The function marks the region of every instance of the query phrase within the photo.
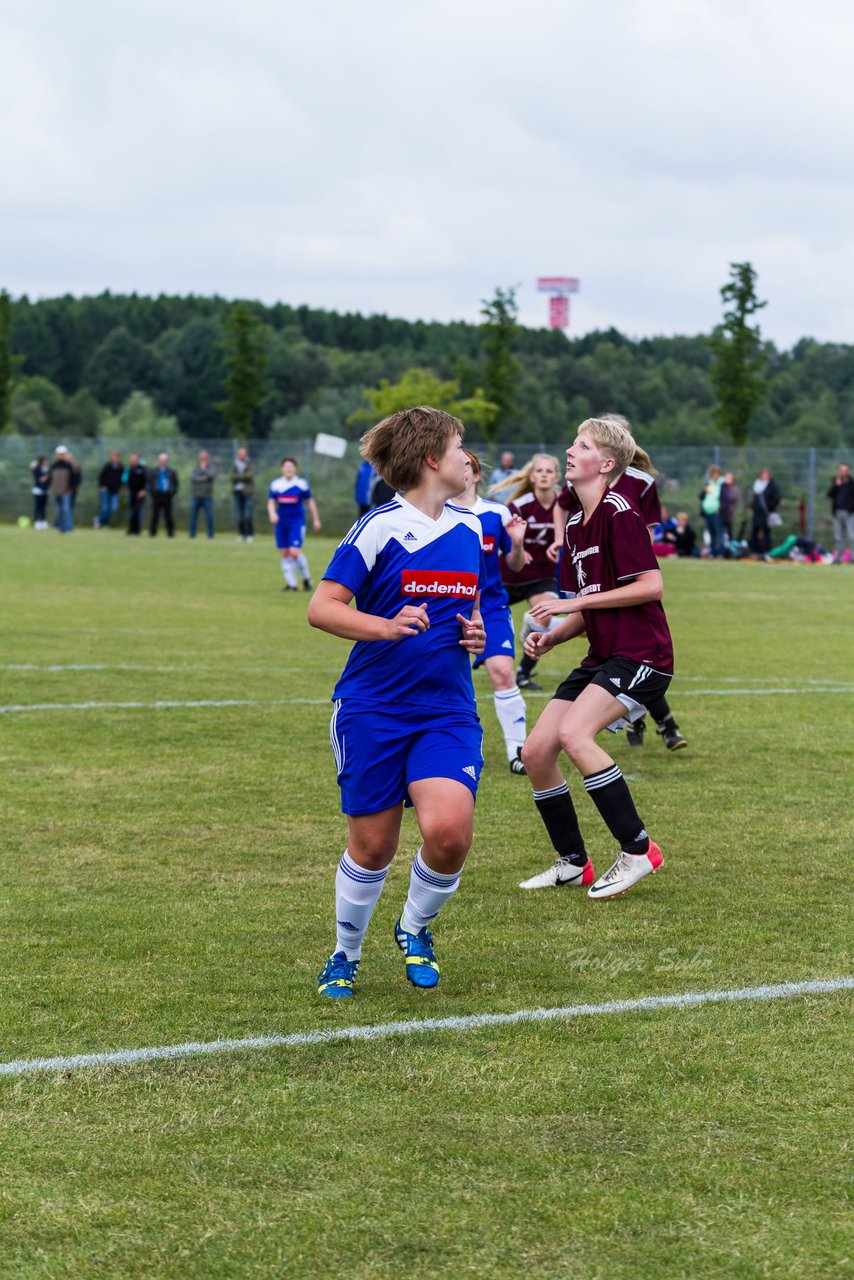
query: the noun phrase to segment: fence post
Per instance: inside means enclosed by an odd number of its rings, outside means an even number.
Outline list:
[[[816,460],[816,447],[809,447],[808,474],[807,530],[805,535],[810,539],[814,539],[815,509]]]

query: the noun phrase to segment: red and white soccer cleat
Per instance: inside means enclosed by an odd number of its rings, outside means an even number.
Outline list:
[[[663,856],[658,845],[650,839],[648,851],[644,854],[631,854],[621,851],[613,865],[592,886],[588,891],[588,896],[593,899],[604,899],[619,895],[631,888],[641,879],[657,870],[663,863]]]
[[[573,863],[567,858],[558,858],[554,864],[545,871],[519,884],[521,889],[534,889],[565,886],[578,887],[586,887],[592,884],[595,878],[595,871],[589,857],[583,867]]]

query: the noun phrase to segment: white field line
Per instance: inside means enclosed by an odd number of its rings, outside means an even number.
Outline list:
[[[152,709],[156,710],[182,708],[223,708],[227,707],[301,705],[332,705],[329,698],[313,699],[297,698],[270,700],[252,699],[200,700],[158,700],[153,702],[131,701],[110,702],[106,701],[92,701],[76,703],[14,704],[0,707],[0,714],[7,714],[37,711],[77,711],[123,709]]]
[[[0,706],[0,715],[33,712],[52,712],[124,709],[144,709],[149,710],[215,708],[260,706],[273,707],[288,705],[329,705],[330,698],[313,699],[296,697],[283,699],[159,700],[149,702],[139,701],[91,701],[71,703],[13,704]],[[854,694],[854,683],[823,686],[812,685],[797,687],[702,689],[678,690],[680,697],[781,696],[814,696],[820,694]],[[552,692],[533,693],[527,690],[525,697],[552,698]]]
[[[246,1051],[328,1044],[345,1041],[375,1041],[391,1037],[446,1031],[455,1033],[522,1024],[569,1020],[581,1017],[674,1009],[688,1009],[707,1004],[750,1001],[768,1001],[854,989],[854,976],[737,989],[697,992],[550,1008],[543,1008],[495,1014],[479,1014],[300,1032],[287,1035],[270,1035],[241,1039],[226,1039],[59,1057],[14,1060],[0,1063],[0,1076],[21,1076],[40,1072],[65,1071],[94,1067],[135,1065],[161,1060],[171,1060]]]

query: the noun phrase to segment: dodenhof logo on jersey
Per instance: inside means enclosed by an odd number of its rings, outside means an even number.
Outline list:
[[[478,588],[478,575],[473,573],[431,570],[403,570],[401,576],[401,592],[408,597],[460,597],[466,599],[475,599]]]
[[[489,554],[495,551],[496,545],[496,540],[494,536],[484,535],[483,538],[483,550],[484,554]]]

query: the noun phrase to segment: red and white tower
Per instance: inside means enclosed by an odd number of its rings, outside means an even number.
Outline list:
[[[538,291],[550,294],[549,303],[549,328],[566,329],[569,325],[569,295],[579,292],[580,286],[580,280],[576,278],[554,276],[538,277],[537,282]]]

